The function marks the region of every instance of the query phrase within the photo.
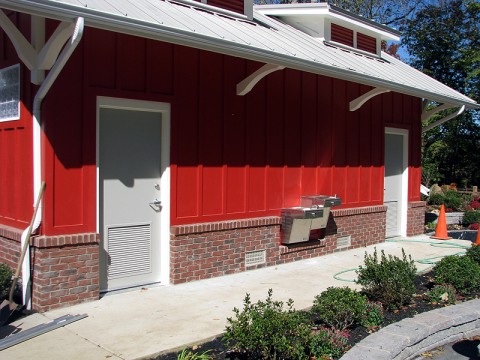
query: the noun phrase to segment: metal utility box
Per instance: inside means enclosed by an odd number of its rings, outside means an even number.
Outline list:
[[[301,197],[301,206],[299,207],[288,208],[282,209],[281,215],[282,217],[282,233],[283,231],[282,243],[289,244],[309,241],[310,230],[325,228],[327,224],[331,207],[341,205],[341,200],[340,198],[322,195],[317,195],[313,196],[305,196]]]

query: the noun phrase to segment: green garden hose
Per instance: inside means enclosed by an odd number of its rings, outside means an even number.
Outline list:
[[[451,242],[446,242],[444,241],[440,242],[420,240],[408,239],[387,239],[386,242],[417,242],[425,244],[430,244],[430,246],[444,248],[458,248],[463,250],[451,255],[463,255],[465,251],[471,247]],[[428,270],[433,267],[438,260],[445,256],[438,256],[434,257],[415,260],[418,263],[424,265],[431,265],[421,272]],[[347,279],[340,277],[342,274],[358,270],[360,268],[356,267],[356,268],[347,269],[334,274],[333,278],[340,281],[351,282],[355,282],[355,280]]]

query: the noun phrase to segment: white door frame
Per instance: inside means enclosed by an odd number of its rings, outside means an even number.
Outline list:
[[[400,209],[401,213],[400,220],[400,236],[407,236],[408,194],[408,157],[409,131],[406,129],[395,128],[385,127],[385,134],[389,134],[400,135],[403,137],[403,162],[402,166],[404,170],[403,171],[401,179],[402,183],[401,190]]]
[[[157,112],[162,114],[161,125],[161,176],[160,185],[162,190],[160,196],[162,207],[160,218],[160,283],[166,285],[170,283],[170,103],[165,103],[118,98],[105,97],[97,96],[96,115],[96,223],[97,233],[100,233],[100,187],[99,170],[100,139],[99,135],[100,117],[100,108],[140,111]]]

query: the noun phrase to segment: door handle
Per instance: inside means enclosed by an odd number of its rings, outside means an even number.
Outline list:
[[[159,207],[161,206],[161,201],[156,198],[151,202],[148,204],[151,205]]]

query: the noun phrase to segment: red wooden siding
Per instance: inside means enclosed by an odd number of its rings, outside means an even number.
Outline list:
[[[52,88],[44,103],[42,116],[45,132],[44,174],[47,181],[44,232],[48,235],[89,232],[96,231],[96,96],[105,96],[171,103],[171,225],[272,215],[278,215],[282,207],[299,205],[300,195],[337,193],[344,200],[344,208],[383,204],[383,146],[385,125],[410,129],[410,200],[418,200],[420,175],[420,100],[397,94],[384,94],[374,98],[356,112],[348,112],[348,102],[371,88],[340,80],[289,70],[274,72],[264,79],[246,96],[236,96],[235,85],[262,65],[254,62],[193,49],[86,28],[84,38]],[[5,123],[0,123],[2,166],[1,223],[8,223],[4,215],[26,219],[25,211],[19,216],[13,214],[13,209],[6,209],[6,196],[26,196],[31,206],[31,163],[26,146],[31,137],[28,122],[16,122],[15,135],[7,135]],[[5,175],[6,171],[25,175],[24,184],[16,185]],[[14,146],[19,151],[4,153],[8,146]],[[9,195],[8,187],[14,187],[16,195]],[[28,159],[22,165],[20,159]]]
[[[377,52],[376,39],[372,37],[365,35],[361,33],[357,33],[357,48],[368,52],[376,54]]]
[[[239,13],[244,14],[244,0],[207,0],[208,5],[215,6],[228,10],[230,10]]]
[[[32,118],[31,114],[32,96],[32,87],[30,83],[30,72],[22,64],[20,74],[22,84],[20,92],[20,120],[0,122],[0,223],[19,228],[26,227],[31,219],[33,199],[32,169],[32,150],[31,146],[32,130]],[[0,28],[0,40],[2,44],[0,48],[0,69],[16,64],[22,63],[17,56],[14,48],[7,35]],[[4,11],[24,34],[28,35],[30,27],[29,17],[8,11]]]
[[[332,23],[331,26],[331,40],[336,42],[350,46],[354,46],[354,31],[346,28]]]

